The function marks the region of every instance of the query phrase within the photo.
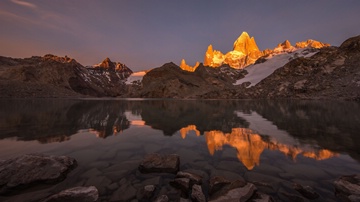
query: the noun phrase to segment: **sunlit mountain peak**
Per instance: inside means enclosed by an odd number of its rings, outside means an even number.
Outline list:
[[[248,55],[253,52],[259,51],[259,49],[255,41],[254,37],[250,37],[248,33],[244,31],[237,39],[234,43],[233,46],[233,51],[237,51],[241,52],[245,55]]]
[[[180,68],[186,71],[193,72],[197,69],[196,68],[201,64],[199,62],[195,62],[197,63],[193,66],[187,65],[185,59],[182,59],[180,64]]]

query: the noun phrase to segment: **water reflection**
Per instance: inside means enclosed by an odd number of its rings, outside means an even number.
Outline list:
[[[217,100],[207,101],[194,100],[190,101],[178,100],[50,100],[0,100],[0,106],[4,106],[0,112],[0,139],[11,138],[23,141],[36,140],[42,143],[60,142],[70,140],[72,135],[82,130],[86,130],[100,138],[105,138],[119,133],[132,127],[140,127],[147,126],[161,131],[165,136],[171,136],[179,134],[184,140],[189,133],[194,133],[198,136],[204,136],[210,154],[212,155],[226,145],[236,149],[238,159],[250,170],[260,163],[261,154],[266,150],[278,151],[295,160],[300,155],[319,160],[328,159],[340,153],[346,153],[360,161],[360,138],[358,134],[360,130],[360,110],[359,103],[349,102],[295,101],[221,101]]]
[[[281,144],[276,139],[268,140],[262,138],[261,135],[250,129],[246,128],[233,128],[231,133],[224,133],[221,131],[211,131],[205,132],[205,137],[208,149],[210,154],[214,155],[215,151],[222,150],[223,146],[228,145],[236,149],[237,151],[237,158],[248,170],[252,170],[256,166],[260,165],[260,157],[264,150],[266,149],[274,151],[278,151],[290,157],[295,160],[298,155],[302,155],[306,157],[318,160],[323,160],[339,155],[326,149],[312,148],[307,147],[300,145],[300,146]],[[201,134],[196,130],[196,126],[192,125],[181,129],[180,134],[184,140],[191,129],[196,131],[196,135],[198,136]]]

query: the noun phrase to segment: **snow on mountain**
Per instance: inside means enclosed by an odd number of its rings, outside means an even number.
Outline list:
[[[135,72],[130,75],[127,79],[125,83],[126,84],[128,85],[136,83],[140,83],[142,81],[143,77],[148,71],[138,71],[140,72]]]
[[[258,64],[254,64],[246,67],[245,70],[249,73],[247,74],[246,74],[244,78],[237,80],[235,84],[233,85],[237,85],[242,84],[246,82],[250,82],[251,83],[248,87],[254,86],[262,80],[270,75],[277,69],[283,66],[291,60],[296,58],[299,57],[310,57],[316,53],[318,52],[313,49],[299,49],[295,51],[290,53],[283,52],[279,54],[272,54],[265,58],[266,60],[265,62]]]

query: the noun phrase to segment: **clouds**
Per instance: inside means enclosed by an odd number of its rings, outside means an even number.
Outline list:
[[[21,6],[27,7],[33,9],[37,9],[37,6],[35,4],[20,0],[11,0],[11,2]]]

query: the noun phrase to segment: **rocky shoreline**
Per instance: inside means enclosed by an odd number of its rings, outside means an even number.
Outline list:
[[[87,202],[102,201],[155,201],[159,202],[174,201],[256,201],[260,202],[273,201],[321,201],[325,198],[315,190],[317,188],[299,183],[289,184],[288,189],[275,193],[271,184],[263,181],[247,181],[240,176],[231,175],[208,175],[205,171],[192,169],[180,170],[181,160],[179,156],[175,154],[168,155],[152,153],[145,156],[141,162],[133,162],[137,169],[136,174],[146,180],[134,184],[123,178],[118,179],[118,183],[112,184],[103,178],[89,182],[85,185],[79,186],[75,184],[67,183],[61,190],[57,189],[49,192],[49,187],[59,183],[65,179],[69,173],[76,169],[78,163],[75,159],[65,156],[49,156],[42,154],[29,154],[5,160],[0,161],[0,199],[7,201],[41,201],[45,202],[68,201],[83,201]],[[360,174],[341,176],[333,181],[334,195],[341,201],[360,201]],[[111,195],[103,196],[104,189],[98,184],[108,184],[106,189],[113,190]],[[82,174],[95,177],[98,171],[94,170]],[[112,178],[117,179],[116,175],[124,171],[114,169]],[[36,194],[31,194],[34,189]]]

